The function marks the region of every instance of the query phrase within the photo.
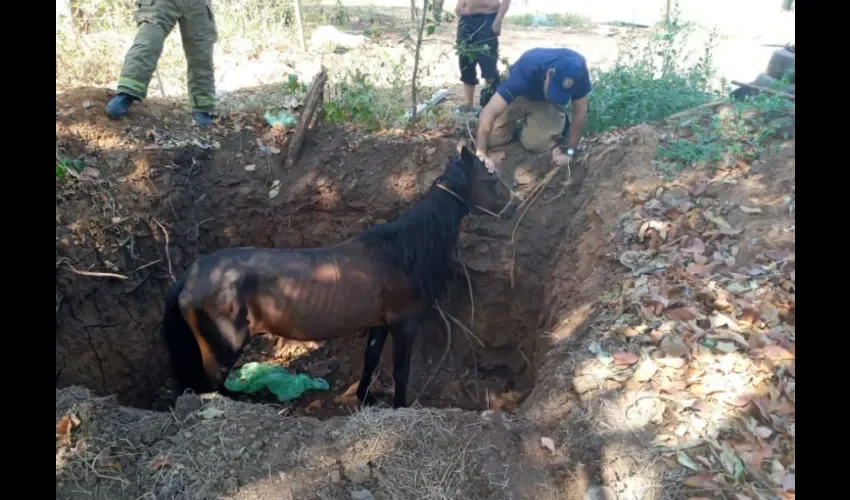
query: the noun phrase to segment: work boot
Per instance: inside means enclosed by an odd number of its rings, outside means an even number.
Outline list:
[[[198,126],[202,129],[206,129],[210,128],[213,122],[211,114],[206,112],[193,112],[193,117]]]
[[[127,114],[130,107],[134,101],[138,99],[128,94],[119,91],[110,101],[105,108],[106,114],[111,118],[116,120],[122,118]]]

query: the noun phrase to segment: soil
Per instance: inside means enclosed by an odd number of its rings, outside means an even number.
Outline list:
[[[88,158],[84,179],[57,190],[57,341],[56,346],[57,498],[365,498],[388,499],[425,498],[487,499],[686,498],[681,486],[689,472],[676,453],[693,445],[682,442],[658,448],[658,439],[680,433],[676,418],[688,413],[672,405],[670,389],[658,389],[656,381],[635,382],[632,370],[612,372],[601,354],[640,349],[645,357],[662,352],[650,342],[660,322],[625,298],[642,283],[624,264],[623,256],[660,240],[650,229],[649,243],[638,238],[628,224],[658,206],[696,201],[724,208],[724,219],[735,228],[737,265],[752,266],[766,255],[783,254],[782,273],[793,275],[793,236],[794,140],[757,164],[718,171],[706,166],[667,182],[652,167],[660,132],[646,125],[586,140],[585,155],[567,172],[560,172],[522,220],[517,232],[515,288],[510,289],[514,224],[484,217],[467,219],[461,238],[461,259],[469,271],[475,307],[473,327],[484,348],[454,328],[449,356],[424,394],[418,394],[445,349],[446,329],[436,313],[421,325],[412,362],[411,393],[421,406],[399,410],[357,408],[347,392],[357,380],[362,366],[363,332],[331,343],[300,343],[265,337],[256,338],[241,360],[268,360],[330,380],[331,391],[309,392],[289,406],[254,397],[238,401],[218,395],[175,395],[158,335],[162,298],[172,279],[202,253],[226,246],[308,247],[337,243],[373,223],[394,218],[432,182],[454,150],[457,138],[435,134],[415,138],[362,136],[323,126],[312,134],[292,171],[283,171],[276,138],[255,116],[235,116],[209,135],[198,134],[172,105],[150,99],[125,122],[110,122],[101,113],[110,93],[102,89],[80,89],[57,96],[57,155]],[[550,169],[548,159],[508,146],[500,173],[523,198]],[[681,245],[695,245],[692,233],[700,230],[706,246],[717,245],[714,258],[728,261],[728,245],[703,216],[697,226],[682,230]],[[448,312],[469,326],[471,306],[462,270],[443,305]],[[620,334],[636,309],[645,316],[649,334],[629,340]],[[379,373],[379,389],[393,390],[387,355]],[[793,300],[774,319],[793,329]],[[707,357],[695,344],[682,371]],[[128,279],[81,275],[74,270],[122,274]],[[765,207],[757,214],[728,209],[743,204]],[[670,208],[663,217],[691,220]],[[649,387],[668,396],[645,399]],[[274,180],[280,180],[280,194],[269,198]],[[697,457],[721,470],[706,451]]]

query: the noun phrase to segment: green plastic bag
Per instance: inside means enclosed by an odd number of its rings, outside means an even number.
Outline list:
[[[225,382],[225,387],[229,390],[237,392],[254,393],[264,388],[268,388],[280,401],[289,401],[297,398],[308,390],[329,390],[329,383],[321,378],[314,378],[304,374],[293,375],[281,366],[270,363],[249,362],[237,370],[232,371]]]
[[[292,127],[297,124],[297,118],[285,110],[280,110],[277,114],[273,114],[268,111],[264,112],[264,117],[268,124],[271,126],[279,125],[285,128]]]

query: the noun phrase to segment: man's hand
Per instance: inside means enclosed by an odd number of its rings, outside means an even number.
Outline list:
[[[562,152],[559,147],[557,147],[552,150],[552,162],[555,166],[564,167],[569,167],[571,163],[572,157]]]
[[[487,168],[488,172],[492,174],[496,171],[496,166],[492,159],[489,158],[485,152],[480,151],[476,151],[476,154],[482,162],[484,162],[486,168]]]
[[[502,27],[502,19],[497,17],[494,21],[492,25],[492,30],[495,36],[500,36]]]

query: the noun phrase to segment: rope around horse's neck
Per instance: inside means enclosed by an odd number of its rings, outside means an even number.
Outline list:
[[[493,216],[497,218],[501,218],[501,214],[507,207],[511,203],[509,202],[498,214],[476,204],[470,204],[474,207],[489,215]],[[443,190],[451,195],[460,201],[465,204],[468,203],[462,197],[450,189],[441,184],[438,182],[434,184],[439,188]]]

